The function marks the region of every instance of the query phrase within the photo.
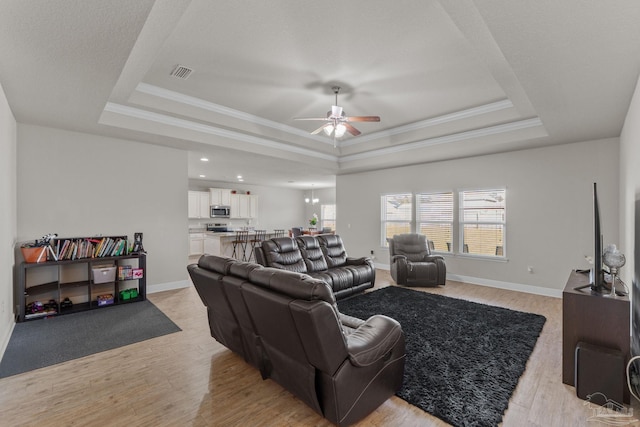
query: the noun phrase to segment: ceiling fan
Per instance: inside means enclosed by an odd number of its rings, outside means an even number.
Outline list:
[[[327,112],[327,117],[321,118],[295,118],[295,120],[310,120],[325,121],[327,122],[317,129],[310,133],[313,135],[317,134],[323,131],[328,136],[333,136],[334,140],[334,146],[335,148],[336,138],[342,137],[347,132],[354,136],[358,136],[362,133],[348,122],[380,122],[380,116],[347,116],[341,107],[336,104],[338,104],[337,99],[340,88],[339,86],[333,86],[332,89],[335,95],[335,105],[332,105],[331,110]]]

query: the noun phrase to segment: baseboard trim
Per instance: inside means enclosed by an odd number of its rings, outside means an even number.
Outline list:
[[[16,324],[16,322],[12,319],[10,327],[8,328],[8,332],[3,338],[2,336],[2,341],[0,341],[0,359],[1,361],[3,357],[11,337]]]
[[[516,283],[499,281],[488,279],[469,276],[465,276],[447,273],[446,280],[456,281],[471,284],[521,292],[538,295],[558,298],[562,298],[562,290]],[[390,265],[387,264],[375,263],[375,268],[386,270],[390,270]]]
[[[181,280],[183,281],[168,282],[159,284],[149,285],[147,288],[147,293],[149,294],[166,291],[173,290],[190,287],[190,282],[187,280]]]
[[[562,290],[529,285],[509,282],[505,282],[488,279],[457,275],[453,274],[447,274],[447,280],[457,281],[465,283],[490,287],[521,292],[538,295],[558,298],[562,298]]]

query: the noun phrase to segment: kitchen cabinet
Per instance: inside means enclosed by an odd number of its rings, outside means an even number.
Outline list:
[[[232,194],[230,198],[230,218],[234,219],[239,218],[243,218],[243,216],[241,216],[240,205],[240,196],[242,195],[236,194]]]
[[[258,196],[253,195],[239,194],[231,194],[230,206],[231,208],[231,218],[242,219],[247,219],[256,218],[257,216]]]
[[[210,218],[210,196],[209,192],[197,191],[188,191],[188,217],[196,219],[206,218]]]
[[[258,214],[258,196],[254,195],[250,195],[249,198],[249,218],[257,218]]]
[[[204,249],[205,233],[189,233],[189,256],[196,255],[200,255],[204,253]]]
[[[205,235],[204,242],[204,253],[209,254],[220,255],[220,239],[210,235]]]
[[[210,204],[213,205],[229,206],[231,203],[231,189],[215,188],[210,188],[209,191],[210,200]]]

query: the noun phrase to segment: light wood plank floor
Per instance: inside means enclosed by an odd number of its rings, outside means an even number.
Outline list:
[[[259,372],[210,337],[204,306],[193,288],[150,294],[148,298],[182,328],[180,332],[0,380],[0,426],[62,426],[98,424],[108,426],[331,426],[328,422],[271,380],[262,381]],[[592,413],[575,394],[575,389],[561,383],[561,339],[562,332],[561,299],[545,297],[448,281],[446,287],[420,290],[483,303],[542,314],[548,319],[503,419],[503,426],[586,426]],[[444,426],[448,425],[394,396],[357,426]],[[376,288],[394,284],[387,271],[378,270]],[[634,403],[636,415],[640,412]]]

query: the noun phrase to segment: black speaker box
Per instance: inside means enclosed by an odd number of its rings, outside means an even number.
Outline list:
[[[625,374],[624,357],[621,351],[583,342],[578,342],[575,351],[575,385],[577,396],[582,399],[586,399],[591,394],[590,402],[603,406],[606,402],[603,396],[596,393],[601,393],[609,400],[622,404],[625,384]]]

